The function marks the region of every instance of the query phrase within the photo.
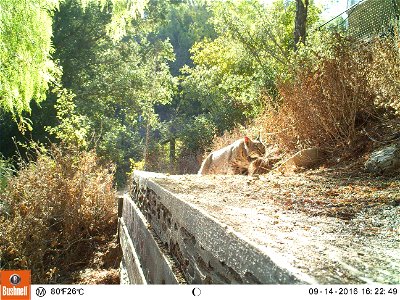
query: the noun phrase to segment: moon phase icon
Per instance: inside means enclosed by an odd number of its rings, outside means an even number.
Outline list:
[[[193,288],[192,292],[193,296],[200,296],[201,292],[202,291],[198,288]]]

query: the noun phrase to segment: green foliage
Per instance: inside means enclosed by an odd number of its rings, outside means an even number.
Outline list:
[[[130,166],[131,170],[130,174],[132,174],[134,170],[144,170],[145,163],[144,160],[138,161],[133,160],[135,159],[129,159],[130,163]]]
[[[88,139],[89,123],[88,119],[84,116],[76,113],[76,106],[73,101],[74,95],[72,92],[60,87],[56,87],[53,91],[57,94],[57,103],[54,105],[57,112],[58,125],[52,127],[48,127],[48,132],[56,137],[56,138],[70,146],[82,148],[87,147]]]
[[[146,19],[150,19],[154,20],[154,18],[160,17],[164,10],[168,1],[135,0],[79,0],[76,2],[83,11],[94,6],[95,6],[104,12],[109,13],[111,18],[107,24],[106,29],[108,34],[114,41],[118,41],[126,35],[131,30],[136,28],[139,32],[140,30],[148,32],[154,29],[155,22],[146,22],[142,23],[141,20]],[[144,25],[139,28],[138,24]],[[135,26],[131,27],[133,23]]]
[[[31,112],[30,103],[33,98],[38,102],[44,100],[50,83],[54,81],[54,74],[57,68],[51,57],[54,50],[51,43],[52,31],[52,18],[54,11],[59,8],[60,0],[29,0],[25,1],[13,0],[0,0],[0,107],[12,113],[14,117],[19,116],[22,128],[27,126],[26,121],[21,115],[23,111]],[[108,33],[116,40],[126,33],[130,22],[144,17],[144,11],[148,4],[146,0],[129,1],[121,0],[80,0],[76,3],[80,8],[85,9],[96,4],[105,11],[111,10],[113,14],[108,25]]]
[[[171,102],[176,83],[169,71],[168,62],[174,59],[173,49],[168,40],[160,40],[154,33],[142,32],[138,35],[134,34],[138,28],[157,28],[152,19],[135,19],[135,28],[120,40],[113,39],[107,33],[107,27],[114,12],[102,11],[97,3],[88,4],[84,10],[77,0],[67,0],[60,7],[60,11],[55,14],[54,31],[55,56],[60,62],[64,71],[62,79],[63,85],[75,95],[67,104],[64,100],[63,105],[75,105],[67,110],[72,113],[61,125],[65,127],[63,132],[72,132],[75,137],[90,137],[90,141],[85,139],[89,147],[95,147],[102,156],[117,163],[117,181],[122,182],[129,168],[129,158],[141,161],[144,150],[142,128],[148,125],[155,127],[158,123],[158,116],[155,111],[155,105],[164,105]],[[84,125],[82,130],[76,130],[80,127],[79,123]],[[64,138],[68,139],[69,134],[65,134]],[[60,106],[62,110],[68,108]]]
[[[184,127],[182,140],[186,148],[190,150],[195,151],[199,149],[205,149],[209,145],[210,145],[217,131],[216,125],[206,117],[203,115],[201,115],[196,117]]]
[[[180,107],[181,111],[188,116],[187,120],[192,125],[193,116],[200,115],[207,118],[215,127],[219,134],[257,116],[263,109],[265,93],[273,100],[277,97],[276,82],[277,76],[284,73],[290,68],[292,54],[295,7],[295,3],[290,3],[288,7],[284,7],[284,1],[279,0],[268,6],[264,6],[257,0],[250,1],[213,1],[208,8],[211,14],[209,22],[212,26],[216,36],[207,37],[195,43],[191,49],[193,66],[182,67]],[[311,4],[309,18],[309,27],[314,26],[318,20],[318,9]],[[188,144],[195,145],[196,141],[192,141]]]
[[[116,175],[116,183],[119,185],[123,184],[126,180],[126,176],[130,169],[130,159],[142,159],[144,149],[142,137],[138,133],[136,127],[132,126],[122,125],[116,119],[113,125],[109,127],[112,128],[101,135],[101,139],[97,143],[97,152],[101,157],[106,158],[114,162],[117,166]],[[131,129],[135,127],[135,130]]]
[[[141,63],[138,67],[139,71],[138,74],[141,79],[141,85],[137,95],[137,99],[144,118],[152,127],[157,123],[157,117],[154,110],[154,105],[165,105],[171,102],[176,84],[176,80],[171,76],[167,62],[174,59],[173,49],[169,41],[162,41],[156,40],[154,43],[147,42],[142,44],[142,50],[145,54]]]
[[[209,21],[213,13],[208,8],[204,2],[196,0],[198,1],[190,1],[193,3],[188,3],[182,2],[176,5],[170,6],[166,19],[167,20],[164,25],[160,27],[158,36],[162,39],[168,38],[172,44],[176,59],[170,63],[170,68],[171,72],[174,76],[178,76],[180,73],[180,69],[185,65],[193,66],[189,51],[195,42],[198,42],[205,38],[216,38],[216,33],[213,26]]]
[[[257,57],[251,56],[245,44],[233,36],[237,30],[241,29],[243,34],[247,36],[249,29],[257,16],[257,12],[262,11],[263,7],[254,1],[250,2],[243,1],[238,4],[229,2],[216,2],[209,8],[212,13],[210,22],[219,36],[215,38],[207,38],[194,44],[191,50],[194,67],[184,67],[182,71],[184,75],[181,83],[182,89],[181,106],[188,115],[201,115],[209,120],[217,129],[219,133],[232,128],[238,123],[242,123],[246,117],[254,116],[260,107],[258,100],[259,92],[263,79],[256,75],[263,74],[264,65],[257,61]],[[208,131],[204,131],[205,137]],[[228,23],[233,26],[228,27]],[[192,144],[196,144],[193,140]]]
[[[197,0],[195,1],[179,1],[170,7],[164,23],[160,27],[158,35],[161,39],[167,38],[172,44],[176,59],[169,64],[171,74],[180,79],[178,89],[174,94],[171,103],[167,105],[157,106],[156,110],[162,122],[155,128],[155,132],[159,134],[159,145],[151,145],[152,154],[156,155],[155,161],[158,161],[158,171],[163,161],[166,169],[172,172],[176,172],[177,168],[182,165],[181,156],[205,147],[211,138],[204,139],[200,134],[192,134],[191,130],[195,128],[200,129],[197,116],[207,120],[214,130],[216,115],[207,114],[206,109],[201,108],[203,104],[208,103],[215,113],[220,107],[213,106],[213,102],[206,97],[201,96],[201,91],[197,89],[198,81],[194,80],[183,80],[187,77],[185,65],[193,67],[190,49],[196,43],[205,38],[212,39],[218,37],[210,20],[212,13],[205,1]],[[198,169],[196,165],[179,167],[180,171],[184,171]],[[220,115],[226,115],[225,111],[232,109],[224,106],[223,110],[219,111]],[[184,165],[193,163],[188,160]],[[206,128],[203,136],[207,136]]]
[[[56,68],[51,58],[51,54],[53,50],[51,43],[52,30],[51,23],[52,25],[51,12],[58,7],[58,1],[54,0],[29,0],[25,1],[15,0],[0,0],[0,107],[5,110],[10,112],[15,116],[20,115],[24,111],[30,111],[30,103],[32,98],[39,102],[43,100],[49,84],[54,79],[53,74]]]

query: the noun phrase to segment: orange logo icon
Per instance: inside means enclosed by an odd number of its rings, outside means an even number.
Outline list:
[[[1,287],[0,296],[1,300],[30,300],[31,282],[31,270],[4,270],[0,272],[0,289]]]

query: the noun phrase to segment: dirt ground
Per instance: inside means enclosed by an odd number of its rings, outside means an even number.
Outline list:
[[[180,198],[202,209],[217,221],[225,225],[227,229],[241,234],[262,249],[272,249],[282,260],[314,278],[320,283],[367,283],[371,282],[390,283],[400,283],[400,177],[376,177],[363,171],[359,164],[344,167],[323,168],[285,175],[274,173],[256,176],[235,176],[213,175],[206,176],[188,175],[172,175],[154,180]]]
[[[93,256],[91,260],[85,268],[76,272],[72,276],[74,284],[120,284],[120,279],[119,264],[121,260],[122,253],[119,244],[117,243],[116,236],[113,236],[110,240],[97,249]]]

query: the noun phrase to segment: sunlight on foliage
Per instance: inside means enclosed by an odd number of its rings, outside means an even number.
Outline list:
[[[14,0],[0,0],[0,105],[4,110],[12,112],[14,116],[20,116],[23,111],[30,112],[30,103],[32,99],[39,102],[45,99],[45,95],[50,83],[54,81],[54,73],[57,68],[51,57],[54,50],[51,43],[52,33],[52,14],[59,8],[60,0],[30,0],[26,1]],[[116,40],[122,37],[127,31],[127,25],[134,18],[144,18],[144,10],[148,1],[144,0],[129,1],[121,0],[112,0],[112,19],[109,25],[109,32]],[[80,0],[82,7],[86,7],[91,3],[100,3],[104,9],[109,9],[107,0]]]
[[[144,170],[145,162],[144,160],[139,161],[135,161],[135,160],[131,158],[129,159],[131,167],[129,168],[131,168],[131,172],[128,174],[132,174],[134,170]]]
[[[116,40],[121,38],[127,33],[129,23],[133,20],[137,18],[145,18],[145,9],[149,1],[150,0],[111,0],[112,8],[113,15],[110,23],[108,26],[108,31],[111,36]],[[90,2],[98,1],[106,10],[110,2],[109,0],[82,0],[86,6]]]
[[[64,88],[56,87],[54,90],[57,94],[58,99],[55,105],[57,112],[57,117],[59,121],[58,125],[52,128],[48,127],[47,130],[49,133],[54,135],[61,141],[68,145],[77,147],[82,148],[86,148],[88,141],[88,137],[89,125],[87,117],[80,115],[76,113],[76,106],[72,99],[76,96],[72,92]]]
[[[24,111],[30,111],[30,101],[34,99],[39,102],[43,100],[49,84],[54,79],[53,75],[56,67],[51,59],[51,54],[53,50],[51,43],[52,29],[52,17],[51,12],[58,7],[58,1],[52,0],[41,1],[37,0],[22,1],[18,0],[0,0],[0,105],[4,110],[12,112],[15,115],[19,115]]]

